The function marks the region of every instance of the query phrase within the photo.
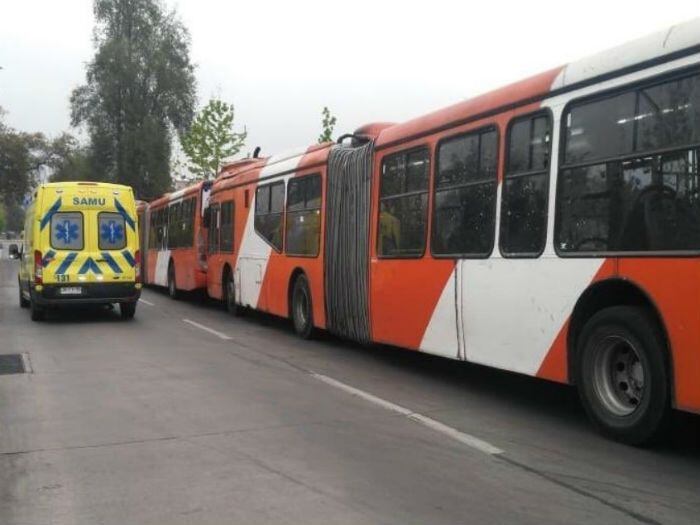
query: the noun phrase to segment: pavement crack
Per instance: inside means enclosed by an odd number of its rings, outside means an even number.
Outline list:
[[[311,425],[320,425],[340,422],[337,420],[320,420],[289,424],[275,425],[209,432],[191,434],[173,435],[150,438],[126,440],[112,442],[81,445],[69,445],[61,447],[51,447],[5,452],[0,452],[0,457],[9,457],[49,452],[55,452],[116,447],[150,443],[181,440],[186,441],[199,438],[232,435],[241,433],[260,432],[285,428],[299,427]]]
[[[661,525],[661,522],[615,503],[605,498],[599,496],[589,491],[557,478],[555,475],[534,468],[504,455],[500,455],[495,457],[495,459],[503,461],[508,464],[531,474],[539,477],[557,485],[587,498],[594,500],[607,507],[615,510],[641,523],[652,525]]]

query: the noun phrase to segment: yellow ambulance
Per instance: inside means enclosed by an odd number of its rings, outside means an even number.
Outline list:
[[[91,182],[59,182],[42,184],[38,187],[26,212],[24,240],[20,248],[19,295],[20,306],[31,310],[31,319],[37,321],[43,319],[46,309],[68,304],[119,304],[121,317],[125,319],[133,319],[141,288],[140,257],[137,218],[133,191],[129,186]]]

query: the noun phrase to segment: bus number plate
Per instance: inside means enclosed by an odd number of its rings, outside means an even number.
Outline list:
[[[63,295],[78,295],[82,294],[82,290],[81,287],[62,287],[64,288],[60,288],[60,294]]]

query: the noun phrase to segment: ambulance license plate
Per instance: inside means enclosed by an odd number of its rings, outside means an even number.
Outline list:
[[[63,295],[81,295],[82,293],[82,288],[80,287],[64,287],[60,288],[60,294]]]

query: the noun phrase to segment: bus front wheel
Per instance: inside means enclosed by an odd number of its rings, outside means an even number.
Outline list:
[[[310,339],[313,335],[313,321],[312,300],[306,276],[302,273],[297,278],[293,288],[291,309],[292,311],[292,319],[295,331],[298,335],[304,339]]]
[[[644,309],[626,306],[617,306],[603,309],[592,317],[585,325],[578,340],[577,353],[576,380],[581,401],[590,419],[600,431],[616,440],[633,445],[643,445],[657,440],[664,431],[670,415],[670,383],[666,363],[664,341],[656,322]]]

